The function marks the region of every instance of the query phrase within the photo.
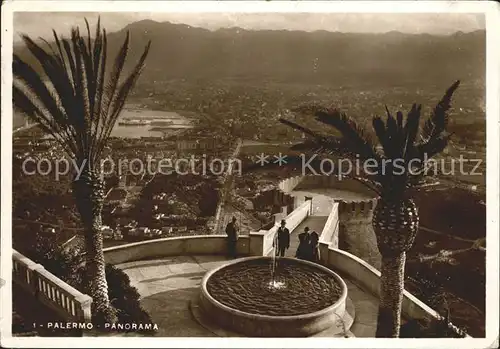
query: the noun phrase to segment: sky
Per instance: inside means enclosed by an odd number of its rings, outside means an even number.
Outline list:
[[[130,23],[145,19],[150,19],[160,22],[168,21],[174,23],[182,23],[193,26],[214,30],[221,28],[236,27],[255,30],[266,29],[304,30],[309,31],[320,30],[350,32],[366,32],[379,33],[391,31],[398,31],[406,33],[425,33],[442,35],[450,34],[459,31],[468,32],[484,28],[484,16],[480,14],[454,13],[404,13],[378,14],[332,13],[328,14],[320,13],[164,13],[146,12],[142,13],[134,12],[106,12],[100,14],[102,23],[108,32],[118,31]],[[51,37],[53,28],[60,34],[69,33],[70,28],[75,25],[84,26],[83,17],[87,18],[91,24],[96,22],[99,13],[79,12],[16,12],[14,16],[14,40],[18,41],[20,33],[36,36]]]

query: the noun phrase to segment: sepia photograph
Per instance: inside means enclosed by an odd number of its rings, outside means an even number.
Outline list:
[[[2,7],[2,91],[1,342],[4,347],[357,347],[482,348],[498,346],[499,78],[498,28],[499,10],[493,3],[402,2],[312,2],[302,1],[186,2],[10,1]]]

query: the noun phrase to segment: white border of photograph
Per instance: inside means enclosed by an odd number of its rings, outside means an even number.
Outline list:
[[[201,347],[236,348],[284,348],[288,347],[321,348],[337,347],[348,348],[490,348],[498,347],[499,309],[499,201],[499,150],[500,58],[500,6],[492,1],[345,1],[339,2],[309,1],[184,1],[47,1],[19,0],[3,2],[1,15],[2,43],[1,77],[2,81],[1,156],[1,277],[6,283],[0,290],[0,343],[2,347],[26,347],[49,348],[75,347],[89,348],[98,347],[145,348],[194,348]],[[189,12],[194,13],[213,12],[277,12],[307,12],[316,13],[329,12],[354,13],[484,13],[486,20],[487,44],[487,86],[486,95],[487,135],[487,203],[486,301],[486,338],[442,339],[312,338],[275,339],[267,338],[202,338],[136,337],[100,337],[96,338],[82,337],[75,338],[63,337],[12,337],[12,293],[11,289],[12,275],[11,221],[12,217],[12,77],[13,12],[44,12]]]

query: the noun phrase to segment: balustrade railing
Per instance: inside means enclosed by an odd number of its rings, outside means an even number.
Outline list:
[[[53,310],[66,320],[84,322],[90,322],[91,318],[91,309],[92,297],[82,293],[49,272],[40,264],[34,262],[13,249],[13,281],[48,307]]]
[[[333,243],[332,247],[338,248],[338,240],[339,218],[339,212],[338,214],[339,204],[334,202],[332,209],[321,233],[320,238],[320,242],[329,243]]]

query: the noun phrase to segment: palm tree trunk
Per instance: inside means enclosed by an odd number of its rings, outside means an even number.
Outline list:
[[[88,289],[93,299],[93,312],[98,322],[101,317],[104,322],[115,322],[113,311],[108,295],[108,288],[105,271],[105,262],[103,250],[103,236],[101,230],[101,214],[95,216],[92,223],[85,227],[86,266],[88,281]]]
[[[94,322],[116,322],[116,314],[110,303],[105,271],[105,261],[103,251],[103,237],[101,229],[102,225],[101,215],[104,197],[104,184],[99,175],[89,170],[85,170],[78,179],[73,182],[73,188],[78,210],[84,227],[84,233],[86,252],[86,276],[88,291],[93,299],[92,306],[92,311]]]
[[[381,275],[381,293],[378,314],[376,336],[378,338],[395,338],[399,337],[404,286],[404,271],[406,256],[406,252],[402,252],[392,256],[382,256]]]

